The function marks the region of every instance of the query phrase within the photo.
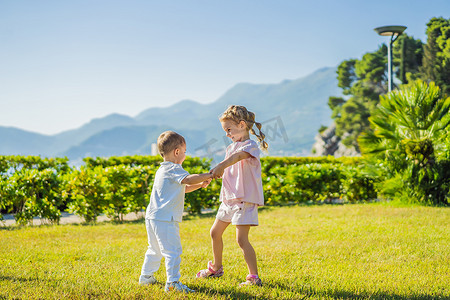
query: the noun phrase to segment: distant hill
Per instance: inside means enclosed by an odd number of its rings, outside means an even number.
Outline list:
[[[331,125],[331,112],[327,104],[329,95],[340,95],[341,92],[337,85],[336,68],[323,68],[305,77],[295,80],[286,80],[277,84],[260,84],[240,83],[233,87],[217,100],[208,104],[203,104],[190,100],[183,100],[171,106],[162,108],[150,108],[133,117],[117,114],[113,114],[93,120],[79,128],[51,136],[42,135],[8,127],[0,127],[0,154],[12,154],[54,156],[66,156],[72,159],[79,159],[86,156],[101,156],[141,154],[149,154],[151,145],[162,131],[172,129],[186,136],[188,144],[188,153],[192,155],[210,155],[219,153],[228,143],[217,117],[231,104],[243,105],[256,114],[257,121],[263,123],[263,131],[267,136],[270,148],[269,155],[306,155],[310,150],[317,132],[321,125]]]
[[[115,127],[130,126],[138,124],[135,119],[131,117],[123,115],[117,114],[112,114],[103,118],[99,118],[91,120],[90,122],[77,129],[65,131],[54,136],[60,144],[65,146],[70,145],[77,145],[96,134],[104,130],[108,130]],[[62,150],[66,150],[66,148]]]
[[[126,127],[116,127],[112,129],[102,131],[90,137],[79,145],[71,148],[64,152],[64,155],[73,158],[78,158],[88,156],[104,156],[104,157],[116,155],[131,155],[135,154],[144,155],[149,155],[151,144],[155,142],[161,132],[168,130],[175,130],[177,129],[167,126],[130,126]],[[190,131],[176,130],[188,140],[193,140],[202,141],[203,134],[199,131]]]
[[[15,154],[28,155],[33,155],[43,153],[51,153],[51,148],[55,146],[56,140],[54,137],[26,131],[19,129],[11,127],[0,127],[0,155],[11,155]]]

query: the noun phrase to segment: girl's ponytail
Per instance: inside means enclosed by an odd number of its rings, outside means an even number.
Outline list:
[[[261,127],[262,127],[261,123],[255,122],[255,114],[247,110],[244,106],[233,105],[228,107],[228,108],[219,118],[221,121],[225,119],[229,119],[234,121],[238,124],[241,120],[245,122],[250,133],[257,137],[260,144],[261,149],[265,152],[267,152],[268,146],[267,142],[265,140],[265,134],[261,132]],[[253,128],[253,125],[256,125],[257,128],[259,132],[258,135]]]
[[[259,132],[259,134],[257,134],[253,128],[249,131],[257,137],[261,147],[263,151],[267,152],[268,148],[268,144],[265,140],[265,135],[261,130],[262,126],[261,123],[258,122],[254,122]]]

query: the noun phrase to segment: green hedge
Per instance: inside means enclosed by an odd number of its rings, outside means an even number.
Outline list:
[[[59,223],[62,211],[67,211],[82,217],[87,221],[95,221],[100,214],[106,214],[110,219],[121,220],[126,213],[142,211],[147,206],[154,176],[162,159],[156,156],[130,156],[103,158],[84,158],[85,165],[78,168],[70,168],[67,158],[43,158],[35,156],[0,156],[0,220],[3,213],[15,213],[16,221],[21,224],[29,223],[34,216],[46,219],[53,223]],[[308,157],[266,157],[261,160],[266,205],[283,205],[291,203],[318,202],[339,199],[352,202],[369,200],[377,197],[374,185],[374,179],[364,173],[360,158]],[[221,180],[212,182],[208,188],[186,194],[185,209],[192,214],[197,214],[206,208],[217,209]],[[191,174],[208,172],[211,166],[209,160],[189,156],[182,165]]]
[[[61,211],[65,209],[65,204],[61,192],[64,188],[64,182],[63,177],[72,171],[68,164],[68,158],[42,158],[38,156],[0,156],[0,219],[3,219],[2,212],[13,212],[18,223],[23,224],[29,222],[33,217],[38,216],[48,219],[51,222],[58,223],[61,215]]]
[[[334,199],[338,199],[351,202],[372,200],[378,196],[374,187],[375,179],[365,173],[363,167],[359,163],[361,158],[348,158],[334,159],[326,158],[318,162],[314,162],[309,158],[301,159],[296,161],[290,158],[267,158],[262,161],[262,166],[265,171],[262,172],[263,184],[265,195],[265,201],[267,205],[281,205],[291,203],[315,202],[330,201]]]

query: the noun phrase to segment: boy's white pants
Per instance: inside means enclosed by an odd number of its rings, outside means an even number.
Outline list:
[[[172,222],[153,220],[146,220],[146,226],[149,246],[144,259],[144,263],[142,267],[141,275],[151,275],[159,269],[162,257],[165,257],[165,262],[167,277],[167,282],[179,281],[180,277],[180,268],[182,249],[179,231],[179,222]]]

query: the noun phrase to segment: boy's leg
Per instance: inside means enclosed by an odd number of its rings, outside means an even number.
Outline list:
[[[236,228],[236,235],[237,241],[239,245],[243,252],[245,260],[247,264],[249,272],[249,274],[258,275],[256,254],[253,248],[248,239],[249,231],[251,226],[249,225],[237,225]]]
[[[223,243],[222,235],[230,223],[229,222],[225,222],[218,219],[216,219],[212,227],[211,228],[210,233],[212,242],[213,254],[214,261],[213,264],[213,268],[216,272],[222,265]]]
[[[179,222],[169,222],[152,220],[152,226],[154,226],[156,235],[160,246],[162,256],[165,258],[166,271],[167,275],[167,282],[174,282],[179,281],[181,276],[180,271],[182,248],[180,239],[179,226]]]
[[[162,255],[159,244],[150,220],[146,220],[145,219],[149,245],[145,255],[144,261],[141,272],[141,275],[151,275],[159,269],[161,260],[163,256]]]

